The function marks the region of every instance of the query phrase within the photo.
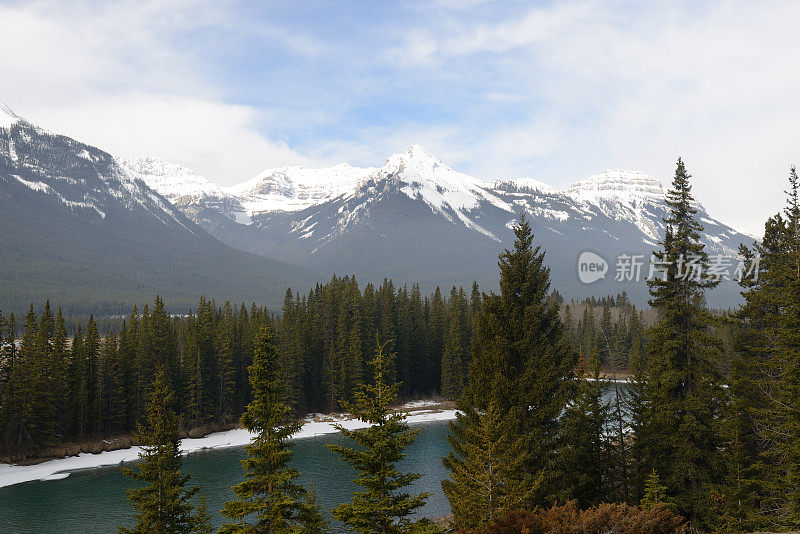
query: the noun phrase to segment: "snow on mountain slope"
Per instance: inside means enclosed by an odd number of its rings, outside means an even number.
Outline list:
[[[4,103],[5,102],[0,101],[0,128],[10,128],[12,125],[21,120],[21,118],[14,113],[9,106]]]
[[[660,182],[643,172],[612,169],[605,171],[574,183],[563,192],[576,202],[577,207],[585,216],[590,217],[597,211],[614,220],[631,222],[652,241],[660,238],[656,224],[659,218],[656,208],[662,206],[665,198],[665,190]]]
[[[222,197],[227,195],[223,189],[191,169],[153,157],[129,159],[117,157],[117,161],[131,176],[141,179],[150,187],[172,202],[176,199],[184,197],[196,198],[205,197]]]
[[[552,186],[531,178],[516,178],[514,179],[495,179],[491,184],[491,189],[509,191],[515,190],[519,192],[526,192],[530,193],[537,192],[548,194],[558,193],[560,191]]]
[[[413,145],[404,153],[390,156],[383,167],[378,172],[378,176],[391,177],[403,184],[401,190],[411,198],[420,198],[436,212],[443,212],[446,206],[459,213],[479,207],[482,200],[508,211],[513,211],[511,206],[487,190],[487,183],[452,169],[419,145]]]
[[[158,195],[141,180],[125,171],[112,156],[102,150],[67,137],[53,134],[20,118],[4,104],[0,104],[0,126],[6,125],[7,135],[0,135],[0,182],[20,184],[32,191],[53,199],[76,213],[86,213],[101,220],[120,214],[120,209],[130,212],[146,213],[164,225],[180,229],[194,234],[194,227],[178,208]]]
[[[238,185],[225,189],[228,194],[238,198],[246,212],[251,215],[274,211],[300,211],[314,205],[320,204],[344,194],[354,191],[358,183],[378,169],[353,167],[345,163],[330,168],[314,169],[300,166],[284,167],[266,170],[250,180]]]
[[[660,182],[644,172],[613,169],[609,169],[574,183],[566,189],[566,192],[574,194],[577,198],[586,198],[613,197],[623,199],[644,198],[644,197],[662,200],[665,192]]]

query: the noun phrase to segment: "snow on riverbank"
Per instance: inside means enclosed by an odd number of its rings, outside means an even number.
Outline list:
[[[135,446],[130,448],[104,452],[97,454],[83,453],[77,456],[46,461],[39,464],[22,466],[18,465],[0,464],[0,488],[16,484],[38,480],[58,480],[68,477],[71,472],[117,465],[137,460],[141,447]],[[234,429],[228,431],[213,433],[201,438],[184,438],[181,443],[181,451],[185,454],[211,449],[243,446],[250,442],[251,436],[246,429]],[[301,431],[292,438],[300,439],[335,433],[334,425],[338,423],[348,429],[362,428],[366,426],[363,422],[341,416],[315,415],[304,419]],[[455,410],[439,410],[435,402],[417,401],[406,405],[402,409],[413,410],[406,419],[409,424],[414,424],[455,419]]]

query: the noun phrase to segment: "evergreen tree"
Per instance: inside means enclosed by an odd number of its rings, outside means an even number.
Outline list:
[[[358,472],[355,483],[365,488],[354,493],[351,502],[342,504],[333,509],[333,516],[355,531],[363,533],[390,533],[405,532],[411,523],[409,516],[414,510],[424,505],[429,493],[413,495],[402,491],[423,475],[400,472],[395,464],[405,457],[404,449],[412,444],[419,431],[409,428],[402,413],[390,413],[389,408],[396,400],[399,384],[388,382],[387,377],[394,355],[384,353],[387,343],[378,346],[375,357],[371,362],[374,372],[373,383],[362,387],[356,394],[354,403],[346,405],[351,415],[370,425],[367,429],[349,430],[340,425],[336,425],[342,435],[355,441],[359,448],[353,448],[333,444],[327,446]]]
[[[659,504],[667,503],[666,487],[661,484],[659,476],[654,468],[648,477],[645,486],[645,493],[640,506],[647,511]]]
[[[5,430],[4,440],[4,449],[11,458],[24,458],[31,454],[37,449],[34,407],[33,399],[34,395],[32,377],[35,358],[35,341],[37,333],[37,318],[32,305],[25,319],[23,335],[20,346],[9,366],[9,377],[4,392],[2,411],[3,426]]]
[[[729,478],[729,497],[738,507],[731,511],[732,520],[746,527],[777,526],[785,528],[800,528],[800,447],[797,440],[800,430],[800,357],[800,336],[796,333],[800,327],[800,302],[797,296],[800,291],[800,209],[798,198],[798,175],[793,167],[789,175],[788,203],[784,211],[766,221],[763,241],[750,250],[742,247],[741,252],[748,267],[758,266],[757,270],[742,280],[746,303],[737,314],[736,358],[734,364],[731,388],[730,435],[732,452],[729,456],[732,469]]]
[[[69,353],[67,346],[67,333],[61,308],[59,308],[56,317],[52,346],[51,361],[49,365],[49,389],[52,395],[53,410],[51,412],[53,419],[51,424],[54,434],[52,438],[53,443],[60,440],[69,432],[68,421],[68,411],[70,403],[69,377],[68,372],[70,364]]]
[[[718,369],[719,346],[709,331],[715,321],[705,306],[704,292],[720,282],[707,275],[708,257],[700,238],[702,227],[695,219],[696,210],[687,171],[679,158],[673,182],[666,201],[670,209],[661,250],[653,254],[663,271],[648,282],[651,295],[651,305],[658,313],[658,322],[649,332],[649,350],[647,390],[649,409],[645,430],[646,444],[650,465],[664,475],[664,482],[680,513],[696,524],[711,524],[717,511],[712,495],[723,476],[719,451],[722,445],[719,422],[724,396]]]
[[[523,440],[504,460],[509,464],[522,460],[522,468],[508,472],[503,482],[507,489],[507,499],[521,509],[545,503],[556,490],[555,450],[557,449],[559,418],[566,404],[572,385],[572,371],[576,362],[565,337],[557,303],[549,298],[549,270],[544,264],[544,252],[533,246],[533,234],[529,224],[522,215],[514,230],[516,237],[514,250],[507,250],[500,255],[500,295],[492,293],[484,298],[483,310],[479,317],[467,392],[458,406],[463,413],[483,412],[493,403],[503,416],[500,433],[506,443]],[[479,436],[479,431],[457,427],[478,424],[480,418],[466,417],[458,419],[453,430],[455,436]],[[450,471],[466,469],[470,459],[457,456],[449,462]],[[456,523],[465,525],[466,518],[456,517]]]
[[[467,353],[469,349],[469,335],[468,312],[466,300],[462,292],[458,294],[454,285],[452,289],[448,314],[446,336],[444,340],[444,347],[441,362],[441,394],[444,398],[454,400],[460,396],[465,385],[466,379],[464,366],[467,359]]]
[[[445,303],[442,297],[440,288],[437,286],[431,298],[429,327],[428,330],[428,348],[431,367],[433,372],[432,377],[435,384],[440,385],[442,380],[441,375],[443,352],[443,345],[447,330],[447,311]]]
[[[235,378],[235,367],[233,354],[234,328],[232,309],[230,303],[226,302],[223,309],[222,315],[219,320],[216,343],[216,352],[217,356],[216,367],[218,371],[218,385],[217,420],[226,423],[233,419],[236,383]]]
[[[213,516],[208,511],[208,507],[204,492],[203,493],[199,504],[197,507],[194,522],[195,523],[193,532],[200,534],[212,534],[214,531],[212,524]]]
[[[247,458],[242,461],[246,479],[232,488],[238,499],[225,503],[222,514],[234,521],[223,526],[220,532],[262,532],[274,534],[301,531],[302,522],[309,513],[308,508],[304,501],[305,489],[294,481],[300,475],[297,470],[288,466],[293,454],[288,439],[301,428],[298,422],[290,418],[291,408],[284,402],[285,388],[280,379],[274,332],[270,326],[263,326],[255,342],[254,360],[249,370],[253,399],[241,419],[241,425],[256,436],[246,448]]]
[[[86,379],[86,364],[84,354],[84,338],[81,324],[79,324],[73,339],[70,354],[71,361],[70,366],[70,373],[71,389],[74,393],[71,405],[72,417],[72,434],[79,439],[83,439],[86,433],[87,421],[89,409],[89,403]]]
[[[147,426],[138,426],[137,439],[143,450],[140,454],[142,462],[134,469],[123,469],[126,475],[147,485],[128,490],[127,495],[135,510],[135,526],[131,529],[120,527],[119,532],[128,533],[168,534],[192,532],[197,524],[190,499],[198,491],[197,487],[185,488],[190,476],[181,474],[180,439],[178,429],[178,418],[174,411],[174,398],[166,382],[164,370],[160,369],[151,388],[147,414]]]
[[[623,402],[632,439],[630,451],[632,472],[630,481],[631,499],[633,503],[638,502],[644,492],[645,480],[652,469],[647,449],[648,442],[647,433],[648,401],[647,392],[648,388],[646,358],[642,344],[637,334],[633,339],[629,354],[629,366],[630,374]]]
[[[32,394],[31,399],[33,411],[33,419],[32,438],[38,449],[52,444],[55,431],[55,419],[57,412],[53,387],[53,341],[55,330],[55,323],[53,314],[48,299],[40,317],[30,367],[29,384]]]
[[[98,381],[99,377],[99,368],[100,336],[94,318],[91,314],[87,322],[86,333],[83,342],[83,352],[82,356],[84,361],[83,372],[83,380],[85,384],[86,398],[85,412],[82,418],[85,422],[87,432],[97,435],[100,431],[100,423],[99,419],[101,395]]]
[[[599,377],[600,351],[596,347],[587,367],[581,359],[576,370],[577,391],[572,402],[567,406],[563,415],[559,453],[561,493],[561,501],[577,500],[579,507],[586,508],[603,502],[608,494],[606,486],[608,470],[611,460],[608,454],[605,439],[605,425],[609,417],[609,409],[602,399],[604,383]]]
[[[442,461],[449,472],[449,478],[442,482],[442,488],[450,504],[456,528],[467,529],[485,524],[490,521],[522,507],[525,495],[536,488],[513,487],[508,482],[516,479],[514,472],[525,468],[524,439],[502,432],[503,415],[495,401],[491,401],[485,410],[479,411],[470,406],[457,413],[457,423],[450,423],[451,434],[447,437],[452,449]]]

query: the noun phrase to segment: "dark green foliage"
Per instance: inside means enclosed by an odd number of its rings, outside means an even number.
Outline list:
[[[607,446],[605,425],[610,419],[610,408],[603,402],[602,393],[605,384],[599,377],[599,352],[596,348],[587,368],[582,359],[576,369],[577,391],[572,401],[566,408],[561,420],[561,435],[559,453],[559,502],[576,499],[579,506],[583,508],[603,502],[611,492],[609,486],[609,475],[613,459]]]
[[[278,356],[275,344],[275,334],[270,326],[263,326],[256,339],[253,362],[249,369],[250,381],[253,397],[241,419],[242,426],[256,435],[246,447],[247,457],[242,463],[245,473],[245,480],[232,488],[238,499],[226,502],[221,514],[234,521],[222,527],[221,532],[258,532],[277,533],[298,532],[309,513],[305,499],[305,489],[294,481],[300,475],[297,470],[288,466],[293,454],[288,439],[301,428],[298,422],[291,417],[291,408],[284,402],[285,390],[279,374]]]
[[[450,304],[447,319],[447,328],[441,362],[441,394],[444,398],[454,400],[459,398],[466,384],[466,370],[469,362],[468,357],[471,351],[470,342],[471,329],[468,304],[463,289],[457,292],[454,286],[451,291]]]
[[[798,175],[793,167],[789,175],[788,201],[784,211],[766,221],[763,241],[752,250],[742,246],[740,250],[747,266],[758,266],[757,276],[754,271],[742,281],[746,303],[735,316],[735,341],[736,353],[732,368],[731,403],[727,428],[730,447],[726,523],[732,528],[800,528],[800,429],[800,305],[800,206],[798,202]]]
[[[135,526],[131,529],[121,527],[118,531],[123,533],[172,534],[193,532],[197,522],[190,499],[198,491],[197,487],[189,488],[185,487],[190,477],[180,472],[182,462],[179,447],[178,419],[174,410],[174,398],[166,381],[165,371],[161,369],[152,385],[147,411],[147,424],[139,427],[137,434],[138,441],[143,450],[140,454],[141,463],[133,469],[124,469],[125,474],[146,485],[126,491],[135,511]]]
[[[707,275],[708,257],[700,240],[701,225],[696,221],[688,173],[679,158],[671,190],[666,195],[671,215],[664,221],[667,227],[661,250],[655,253],[656,258],[666,264],[665,273],[648,281],[652,297],[651,304],[659,315],[657,324],[648,332],[649,352],[647,386],[648,409],[643,435],[636,438],[643,440],[649,467],[658,470],[679,512],[697,524],[710,524],[719,511],[712,496],[723,479],[724,472],[720,453],[722,442],[719,418],[725,405],[725,395],[719,370],[720,346],[710,331],[715,321],[705,306],[704,291],[719,283]],[[689,271],[691,261],[703,271]]]
[[[488,510],[530,507],[544,503],[556,490],[553,479],[556,447],[558,440],[558,420],[569,397],[575,358],[566,341],[557,302],[549,297],[549,270],[544,264],[544,253],[533,245],[533,234],[527,221],[522,216],[515,228],[515,247],[500,254],[500,294],[486,295],[477,323],[468,388],[458,405],[463,414],[452,427],[457,440],[466,440],[446,462],[452,476],[447,491],[458,501],[466,494],[466,479],[478,479],[485,460],[474,454],[475,448],[486,447],[503,455],[499,462],[520,467],[502,472],[499,482],[504,488],[501,503],[490,502]],[[478,526],[492,516],[485,514],[475,516],[465,513],[455,516],[456,524],[467,527]],[[493,409],[502,415],[497,428],[488,434],[482,430]],[[453,502],[454,511],[468,510],[466,502]]]
[[[336,426],[342,435],[353,440],[359,447],[354,448],[338,445],[327,446],[357,471],[355,482],[364,489],[355,492],[351,502],[342,504],[333,509],[333,516],[355,531],[367,534],[407,532],[411,524],[409,516],[414,510],[424,505],[429,493],[413,495],[404,491],[413,481],[421,478],[422,474],[402,473],[395,465],[405,457],[405,449],[412,444],[419,431],[410,428],[404,421],[405,415],[401,413],[391,413],[389,409],[397,400],[399,385],[388,378],[395,355],[385,353],[386,342],[382,344],[377,343],[375,358],[369,364],[375,369],[372,384],[363,385],[355,395],[354,403],[345,403],[348,413],[371,426],[360,430],[349,430],[340,425]]]

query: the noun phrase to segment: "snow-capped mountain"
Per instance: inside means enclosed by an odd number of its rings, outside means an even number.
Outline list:
[[[335,198],[341,195],[351,193],[359,182],[377,170],[373,168],[360,168],[342,164],[326,169],[313,169],[299,166],[270,169],[248,181],[228,189],[229,194],[239,199],[246,212],[251,215],[272,211],[299,211]]]
[[[21,120],[21,118],[15,114],[12,109],[0,100],[0,128],[9,128],[13,125]]]
[[[194,171],[182,166],[153,157],[130,159],[117,157],[116,160],[120,167],[130,176],[140,180],[159,193],[185,214],[197,222],[205,219],[209,211],[213,218],[221,214],[237,222],[250,223],[249,217],[236,196],[229,194],[222,188]],[[209,226],[211,221],[206,221]]]
[[[512,225],[521,211],[527,213],[552,268],[554,288],[573,296],[625,290],[642,301],[647,297],[643,282],[632,288],[615,283],[612,275],[592,286],[581,286],[576,275],[577,256],[584,250],[594,250],[607,258],[613,271],[615,258],[621,254],[649,254],[665,231],[662,219],[667,213],[662,183],[645,173],[611,169],[578,181],[561,190],[530,178],[483,181],[454,170],[423,148],[415,145],[405,152],[389,156],[380,168],[360,168],[342,165],[326,169],[291,167],[268,170],[239,186],[223,188],[223,192],[247,217],[211,206],[219,200],[206,201],[202,218],[183,211],[221,240],[240,249],[309,266],[325,272],[354,273],[373,280],[388,276],[400,281],[419,281],[429,284],[469,283],[474,279],[491,288],[497,279],[496,257],[499,252],[513,243]],[[751,243],[753,239],[714,219],[698,204],[699,216],[708,234],[706,242],[709,254],[734,254],[740,242]],[[182,195],[198,197],[188,183]],[[159,190],[159,184],[150,180],[151,185]]]
[[[180,196],[170,195],[175,205],[146,184],[139,173],[126,168],[105,151],[64,136],[52,134],[16,115],[9,107],[0,102],[0,228],[0,279],[3,285],[0,309],[17,311],[51,297],[63,305],[80,305],[89,310],[94,303],[129,309],[129,305],[160,294],[176,305],[192,305],[201,294],[250,302],[254,297],[269,303],[278,303],[287,285],[309,278],[293,276],[299,268],[236,250],[218,241],[184,214]],[[180,177],[195,191],[206,187],[210,195],[216,194],[216,186],[205,184],[189,171],[166,163],[158,167],[151,161],[147,178],[153,181],[160,172],[162,188],[169,188]]]
[[[7,105],[0,103],[0,181],[17,186],[22,186],[62,205],[77,214],[103,219],[121,208],[130,213],[153,218],[162,224],[192,234],[198,229],[187,219],[183,213],[140,180],[124,171],[110,155],[96,148],[63,136],[54,135],[26,121],[14,113]]]
[[[192,299],[204,292],[251,300],[267,289],[275,300],[293,280],[315,278],[301,272],[355,274],[362,280],[378,281],[388,276],[399,282],[421,282],[424,286],[479,283],[487,290],[497,286],[497,254],[514,243],[512,227],[520,212],[526,213],[552,270],[553,287],[570,297],[625,291],[641,302],[646,299],[646,285],[614,282],[614,260],[621,254],[640,254],[647,258],[665,229],[662,220],[667,212],[662,184],[644,173],[611,169],[558,189],[530,178],[481,180],[455,170],[418,145],[388,157],[381,167],[355,167],[344,164],[328,168],[282,167],[265,171],[238,186],[220,187],[192,170],[156,158],[118,159],[95,147],[48,132],[28,122],[0,103],[0,218],[2,222],[0,276],[17,300],[39,300],[67,287],[122,300],[170,291]],[[734,254],[740,242],[751,243],[753,239],[714,219],[698,204],[698,216],[705,227],[708,252]],[[579,284],[576,266],[579,254],[590,249],[609,260],[609,276],[590,286]],[[725,305],[734,303],[737,287],[731,285],[710,302]]]

